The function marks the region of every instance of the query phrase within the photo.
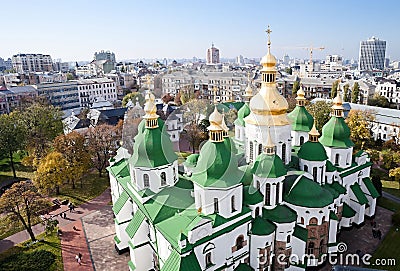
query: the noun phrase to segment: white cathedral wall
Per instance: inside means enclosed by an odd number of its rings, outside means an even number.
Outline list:
[[[326,166],[325,168],[326,161],[310,161],[302,159],[299,159],[299,166],[301,170],[305,171],[304,165],[305,166],[307,166],[307,172],[313,177],[310,179],[314,179],[313,176],[313,169],[314,167],[317,168],[316,180],[313,180],[321,184],[325,183],[325,176]]]
[[[337,234],[338,226],[338,222],[337,220],[331,219],[329,222],[329,233],[328,244],[336,243]],[[328,246],[329,251],[327,252],[335,252],[337,251],[337,247],[335,246],[331,246],[333,247]]]
[[[259,154],[259,150],[258,146],[261,144],[264,145],[267,143],[268,133],[270,133],[272,141],[276,146],[276,152],[278,156],[282,158],[282,145],[286,143],[285,159],[284,163],[287,164],[291,161],[291,148],[292,144],[291,133],[291,125],[277,126],[259,126],[252,124],[247,123],[245,129],[246,139],[246,161],[250,161],[250,142],[253,142],[254,145],[253,150],[253,162]]]
[[[207,242],[195,247],[194,251],[199,263],[202,270],[206,269],[205,260],[206,254],[203,253],[204,248],[211,248],[211,258],[214,265],[206,270],[213,270],[214,270],[226,263],[231,263],[232,259],[244,253],[249,251],[249,237],[247,233],[249,222],[247,222],[237,227],[231,231],[227,233],[221,235]],[[243,235],[245,244],[243,248],[236,251],[232,253],[232,249],[235,245],[236,239],[241,235]],[[243,257],[247,257],[247,255]]]
[[[149,177],[149,189],[156,193],[165,187],[174,185],[177,179],[177,174],[178,162],[174,161],[172,164],[158,167],[154,168],[144,168],[140,167],[132,168],[131,176],[132,182],[134,187],[136,187],[138,191],[145,189],[144,182],[144,176],[146,173]],[[166,177],[166,185],[161,185],[161,173],[165,171]]]
[[[134,210],[133,209],[133,203],[128,199],[122,208],[119,212],[119,213],[115,215],[116,218],[119,223],[120,223],[131,220],[132,218],[132,214]]]
[[[303,140],[303,144],[308,141],[308,136],[309,138],[308,132],[300,131],[291,131],[292,142],[292,146],[301,146],[300,141],[300,137],[303,137],[304,141]]]
[[[333,203],[322,208],[316,208],[304,207],[295,205],[285,202],[285,205],[289,206],[292,209],[297,213],[297,223],[302,225],[305,227],[309,225],[309,222],[311,218],[316,218],[318,222],[316,224],[321,225],[324,221],[328,221],[329,219],[329,207],[333,208]],[[301,218],[305,219],[304,220],[304,224],[301,224]]]
[[[132,261],[136,268],[135,270],[149,270],[153,269],[153,251],[149,244],[147,244],[140,247],[138,247],[134,249],[130,248],[131,261]]]
[[[244,141],[245,139],[245,127],[239,125],[235,125],[235,139],[239,140],[240,141]]]
[[[281,182],[284,180],[284,176],[277,178],[264,178],[257,176],[253,174],[253,180],[252,184],[256,189],[259,181],[260,187],[260,191],[264,197],[263,201],[266,209],[273,209],[278,201],[278,203],[282,202],[283,183]],[[270,205],[265,205],[266,195],[266,185],[268,182],[271,186],[270,187]],[[279,183],[279,193],[280,198],[276,201],[276,188]]]
[[[171,253],[171,246],[170,244],[164,237],[161,233],[157,231],[156,233],[157,243],[158,254],[161,260],[160,262],[161,267],[160,265],[160,268],[164,267],[161,264],[161,263],[165,263],[165,262],[170,255]]]
[[[290,222],[292,223],[275,223],[275,224],[277,227],[275,231],[275,237],[276,241],[281,241],[286,243],[288,234],[289,235],[293,235],[294,228],[295,226],[295,222]],[[286,244],[286,247],[290,247],[290,244]]]
[[[116,235],[121,242],[118,244],[116,244],[119,250],[121,250],[128,247],[128,242],[130,239],[128,235],[125,230],[126,228],[129,223],[128,222],[117,224],[115,221],[115,225]]]
[[[352,155],[353,147],[345,148],[340,148],[326,147],[324,146],[325,149],[329,160],[330,160],[333,165],[338,166],[342,168],[346,168],[352,165]],[[339,155],[338,164],[336,164],[336,157],[337,153]]]
[[[257,235],[250,235],[250,240],[251,238],[250,245],[250,266],[255,269],[253,270],[258,270],[260,262],[259,248],[260,249],[264,249],[262,248],[270,247],[270,253],[274,252],[274,232],[268,235],[261,235],[263,236]]]
[[[292,260],[298,262],[303,260],[303,255],[305,254],[306,250],[306,242],[294,236],[293,236],[291,244],[292,248],[292,255],[296,255],[294,256],[293,256]],[[305,269],[300,269],[303,270]]]

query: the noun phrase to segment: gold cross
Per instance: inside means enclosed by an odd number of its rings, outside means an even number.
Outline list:
[[[268,24],[268,27],[266,31],[266,32],[268,36],[268,45],[269,47],[271,43],[270,40],[270,35],[272,31],[271,29],[270,31],[270,27]]]

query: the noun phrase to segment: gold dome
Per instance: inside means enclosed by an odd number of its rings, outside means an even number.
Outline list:
[[[316,128],[315,123],[315,121],[313,125],[313,126],[309,133],[308,132],[309,136],[309,140],[312,142],[318,142],[318,137],[319,139],[320,134]]]
[[[217,106],[215,106],[213,113],[210,114],[209,119],[210,125],[208,128],[208,130],[219,131],[219,130],[223,130],[222,125],[223,119],[223,115],[217,110]]]
[[[305,95],[305,93],[302,87],[302,85],[298,91],[297,90],[297,95],[296,100],[300,99],[304,99]]]
[[[339,93],[338,93],[336,97],[333,100],[333,104],[332,109],[339,109],[343,110],[344,108],[342,104],[343,104],[343,101]]]
[[[260,64],[264,67],[275,67],[277,62],[276,58],[271,54],[269,49],[268,48],[268,53],[262,58]]]

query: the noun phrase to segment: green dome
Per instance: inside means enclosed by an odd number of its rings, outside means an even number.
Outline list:
[[[244,118],[248,116],[251,112],[249,107],[248,104],[249,103],[244,103],[242,107],[238,110],[237,117],[237,118],[234,122],[235,125],[245,126]]]
[[[244,176],[244,172],[238,169],[238,164],[236,156],[231,151],[228,145],[224,142],[215,142],[207,141],[201,149],[198,161],[192,176],[192,181],[204,187],[230,187],[240,183]]]
[[[183,163],[187,166],[191,166],[192,167],[196,166],[199,156],[199,154],[192,154],[187,157],[185,162]]]
[[[257,157],[257,158],[252,168],[252,173],[257,176],[265,178],[276,178],[287,175],[287,170],[284,165],[281,159],[278,155],[274,154],[275,155],[270,155],[263,153]]]
[[[342,117],[332,116],[330,120],[323,126],[322,131],[322,135],[319,140],[324,146],[328,147],[332,147],[345,148],[354,146],[353,142],[350,139],[350,130]]]
[[[263,219],[264,219],[277,223],[288,223],[295,222],[297,219],[297,213],[293,210],[287,206],[280,204],[282,205],[278,205],[274,208],[269,210],[264,208],[263,211],[262,215]]]
[[[264,198],[260,191],[255,188],[255,187],[251,185],[249,186],[243,186],[243,202],[248,205],[254,205],[263,202]]]
[[[291,179],[285,180],[284,187],[285,185],[285,190],[284,201],[292,204],[298,206],[314,208],[319,208],[327,206],[333,202],[333,197],[331,193],[327,190],[323,188],[317,183],[301,175],[300,179]]]
[[[298,152],[298,157],[305,160],[310,161],[324,161],[328,159],[325,149],[321,143],[319,142],[315,142],[307,141],[301,146],[299,151]]]
[[[226,148],[229,148],[233,154],[237,154],[238,151],[235,144],[231,138],[230,137],[226,137],[224,140],[224,144],[228,147]]]
[[[272,223],[266,220],[259,216],[253,220],[251,229],[250,234],[255,235],[268,235],[274,232],[276,228],[275,224]]]
[[[301,131],[308,132],[311,130],[314,121],[312,115],[308,112],[304,106],[296,106],[294,110],[287,115],[287,116],[291,122],[293,131]]]
[[[173,150],[172,144],[168,135],[164,132],[159,129],[155,128],[156,129],[146,129],[135,137],[135,141],[133,149],[135,150],[131,158],[131,164],[135,167],[145,167],[150,168],[170,164],[177,160],[177,156]]]

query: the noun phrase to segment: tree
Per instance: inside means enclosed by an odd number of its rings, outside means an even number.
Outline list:
[[[395,181],[400,182],[400,167],[395,167],[397,168],[393,168],[389,170],[389,177],[391,177],[395,179]]]
[[[34,103],[21,112],[20,110],[21,120],[25,127],[26,131],[26,135],[29,157],[24,162],[36,167],[38,164],[40,159],[44,157],[54,138],[63,132],[63,125],[61,120],[62,116],[60,109],[50,105],[45,105],[38,103]]]
[[[322,127],[329,121],[330,117],[331,107],[331,103],[328,103],[324,101],[317,101],[316,103],[312,103],[305,107],[311,114],[314,118],[314,122],[316,123],[316,127],[320,133],[322,131]]]
[[[294,81],[292,89],[292,96],[295,97],[297,93],[297,92],[300,88],[300,82],[298,81]]]
[[[349,102],[350,98],[349,100],[349,88],[350,88],[349,84],[345,84],[343,88],[344,93],[343,98],[344,102]]]
[[[69,178],[72,172],[68,170],[68,163],[61,153],[56,151],[48,153],[43,159],[41,159],[34,177],[34,182],[37,187],[43,192],[49,195],[52,191],[56,191],[57,196],[59,193],[59,188],[62,184],[64,180]]]
[[[352,89],[351,97],[351,101],[352,103],[356,103],[358,102],[360,93],[359,84],[358,82],[355,82]]]
[[[375,116],[374,112],[368,111],[356,110],[352,109],[349,113],[347,119],[346,117],[346,122],[351,132],[351,138],[357,147],[362,149],[367,141],[371,139],[372,134],[371,127],[371,123],[375,120]]]
[[[233,125],[234,122],[237,118],[237,113],[238,111],[233,107],[231,108],[228,109],[230,110],[225,111],[225,116],[224,114],[226,124],[229,126]]]
[[[89,154],[87,145],[85,143],[85,137],[77,132],[74,131],[66,135],[60,135],[54,139],[53,145],[55,150],[61,153],[63,157],[67,162],[67,167],[70,174],[66,174],[67,179],[68,183],[72,183],[72,188],[75,189],[75,180],[80,180],[90,167],[91,163],[91,159]]]
[[[10,189],[6,190],[0,198],[0,211],[11,215],[12,219],[19,220],[27,231],[32,241],[35,241],[36,239],[32,229],[32,221],[35,217],[39,216],[39,212],[46,208],[49,204],[37,190],[33,184],[26,181],[21,181],[12,185]]]
[[[206,100],[199,99],[195,99],[185,104],[181,107],[181,111],[184,112],[183,115],[183,120],[185,124],[194,123],[199,124],[200,120],[205,117],[209,115],[208,113],[211,112],[212,108],[211,104]]]
[[[378,93],[375,93],[373,97],[368,100],[368,105],[381,107],[388,108],[390,107],[390,104],[387,98],[383,96]]]
[[[102,173],[108,164],[108,161],[117,149],[117,143],[119,139],[120,141],[120,136],[115,127],[106,124],[102,124],[97,126],[93,128],[89,128],[86,134],[86,139],[87,137],[89,151],[93,164],[98,171],[101,178]]]
[[[400,161],[400,153],[387,149],[385,149],[381,151],[382,163],[383,161],[382,168],[383,168],[387,170],[394,169],[392,168],[397,168]]]
[[[339,84],[340,80],[337,80],[333,82],[331,90],[331,97],[332,99],[336,97],[337,95],[338,90],[339,88]]]
[[[287,67],[285,70],[285,72],[291,75],[292,75],[292,68],[291,67]]]
[[[67,79],[68,81],[73,80],[75,79],[74,75],[71,73],[67,73]]]
[[[130,99],[134,105],[135,104],[137,100],[139,102],[140,106],[143,106],[145,102],[145,98],[144,97],[141,93],[137,92],[132,92],[130,93],[129,93],[123,97],[122,104],[123,107],[127,107],[126,106]]]
[[[183,138],[185,138],[189,143],[192,149],[192,152],[195,153],[196,149],[200,146],[201,142],[207,139],[207,133],[201,128],[204,128],[199,126],[201,125],[194,123],[189,123],[184,129],[182,133]]]
[[[194,85],[190,84],[182,87],[181,88],[179,92],[180,96],[180,100],[182,104],[185,104],[195,99],[196,97],[196,95],[194,89]]]
[[[16,172],[14,163],[13,156],[16,152],[22,148],[25,138],[25,131],[21,122],[18,113],[13,112],[8,115],[4,114],[0,115],[0,154],[8,157],[13,174],[13,177],[16,178]]]

